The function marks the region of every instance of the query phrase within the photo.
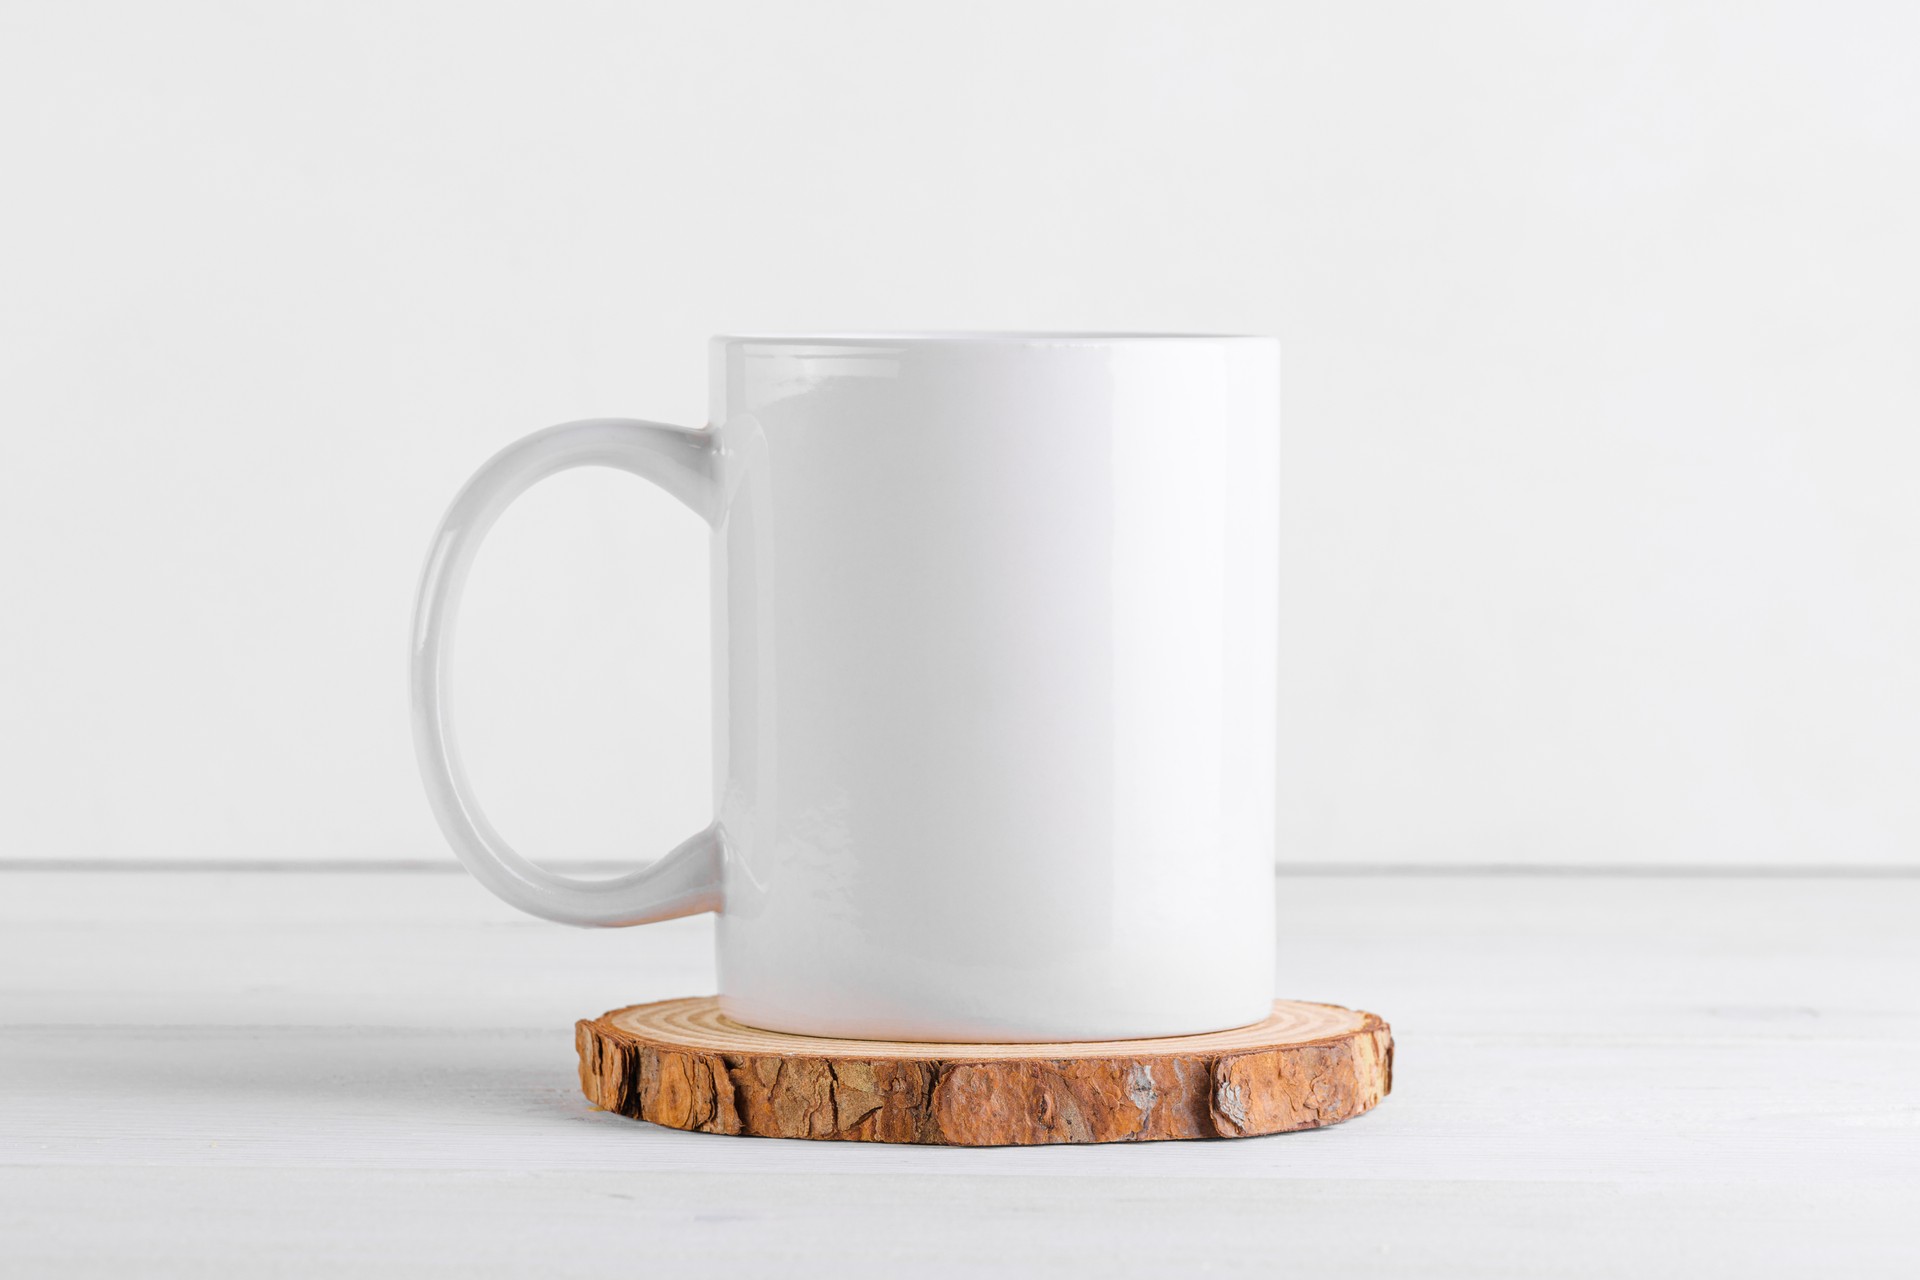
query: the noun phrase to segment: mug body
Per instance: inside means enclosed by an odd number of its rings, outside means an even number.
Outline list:
[[[1279,350],[1268,338],[1074,335],[717,337],[710,385],[723,498],[714,544],[716,802],[725,863],[718,939],[723,1011],[736,1021],[773,1030],[875,1039],[1018,1042],[1191,1034],[1260,1020],[1272,1002]]]

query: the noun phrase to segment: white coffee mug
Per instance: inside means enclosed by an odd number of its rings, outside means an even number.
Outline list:
[[[1273,1000],[1273,864],[1277,578],[1278,345],[1269,338],[1122,334],[879,334],[713,338],[710,427],[693,430],[620,419],[566,423],[496,454],[456,498],[435,539],[422,582],[412,648],[413,719],[421,767],[439,824],[472,874],[507,902],[541,917],[581,925],[626,925],[715,910],[723,1013],[743,1025],[822,1036],[939,1041],[1090,1040],[1198,1033],[1259,1021]],[[486,530],[514,498],[543,477],[582,464],[618,467],[656,482],[710,523],[714,654],[715,821],[652,865],[611,881],[569,879],[527,862],[488,824],[465,779],[449,727],[446,662],[461,585]]]

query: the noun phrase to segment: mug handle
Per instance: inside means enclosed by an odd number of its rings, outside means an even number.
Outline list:
[[[442,831],[468,870],[487,888],[513,906],[546,919],[583,926],[616,926],[646,923],[720,908],[723,845],[717,820],[649,866],[610,880],[582,880],[548,871],[521,857],[491,825],[471,791],[450,726],[446,663],[465,579],[486,533],[513,500],[542,479],[573,467],[600,465],[627,471],[653,482],[712,524],[719,516],[716,433],[632,420],[596,419],[558,425],[509,445],[484,464],[455,498],[435,535],[419,588],[411,647],[411,704],[416,751],[429,799]]]

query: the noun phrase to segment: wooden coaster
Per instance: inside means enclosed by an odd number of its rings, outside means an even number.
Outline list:
[[[974,1146],[1253,1136],[1336,1124],[1368,1110],[1390,1091],[1393,1048],[1390,1027],[1375,1014],[1322,1004],[1278,1000],[1267,1020],[1230,1031],[1176,1038],[1045,1044],[944,1044],[826,1039],[762,1031],[730,1022],[712,997],[671,1000],[619,1009],[575,1026],[582,1088],[589,1101],[601,1109],[679,1129],[736,1135]]]

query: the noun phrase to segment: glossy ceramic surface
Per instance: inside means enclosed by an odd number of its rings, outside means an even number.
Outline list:
[[[1278,457],[1276,343],[1243,337],[1010,334],[729,337],[712,341],[711,429],[696,431],[616,420],[569,424],[531,437],[492,459],[454,502],[428,560],[413,647],[416,737],[434,810],[463,861],[497,894],[533,913],[577,924],[627,924],[716,909],[723,1007],[733,1019],[762,1027],[831,1036],[949,1040],[1099,1039],[1203,1032],[1259,1020],[1271,1002]],[[484,531],[519,491],[560,468],[616,465],[659,482],[713,525],[716,821],[652,867],[605,885],[571,881],[525,862],[492,831],[465,782],[447,729],[443,661],[460,584]]]

